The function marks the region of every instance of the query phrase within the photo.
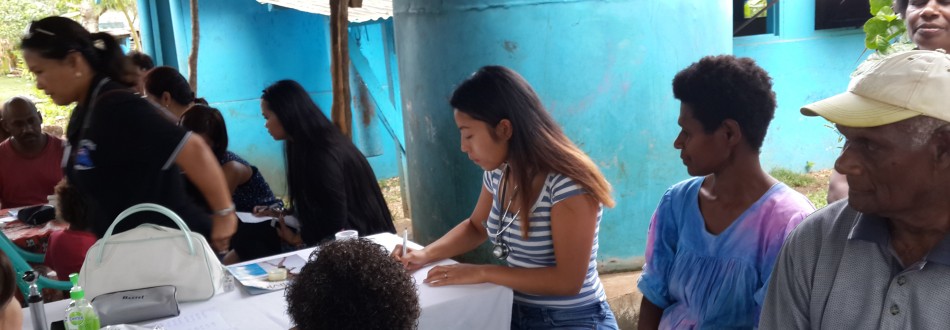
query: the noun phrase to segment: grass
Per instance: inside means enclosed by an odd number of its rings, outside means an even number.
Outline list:
[[[780,181],[791,187],[796,188],[805,187],[815,183],[816,181],[814,178],[805,174],[798,173],[781,167],[777,167],[772,170],[769,174]]]
[[[830,170],[825,170],[806,173],[799,173],[785,168],[777,167],[768,173],[775,178],[803,194],[814,204],[816,208],[821,208],[827,205],[827,195],[828,181],[830,177]]]
[[[8,99],[14,96],[23,95],[32,95],[33,91],[35,85],[28,80],[20,77],[12,77],[0,75],[0,100],[6,101]]]
[[[822,208],[827,205],[827,193],[828,193],[827,189],[823,189],[806,194],[806,197],[811,201],[814,206],[818,209]]]
[[[35,83],[31,80],[23,77],[0,75],[0,102],[4,102],[9,99],[15,96],[25,96],[36,102],[37,108],[43,116],[44,130],[57,135],[61,135],[65,128],[71,110],[74,106],[57,106],[41,91],[35,88]]]

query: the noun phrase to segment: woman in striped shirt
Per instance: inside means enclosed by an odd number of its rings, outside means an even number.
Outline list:
[[[495,257],[506,261],[509,266],[460,264],[433,267],[425,281],[433,286],[482,283],[488,282],[509,287],[515,291],[511,325],[512,329],[546,328],[581,328],[617,329],[617,323],[607,303],[596,267],[597,237],[603,206],[613,207],[610,185],[590,158],[565,136],[562,130],[543,106],[538,96],[524,78],[512,70],[497,65],[482,68],[456,89],[450,102],[461,134],[461,148],[473,162],[485,170],[482,190],[472,215],[425,249],[394,256],[412,271],[430,262],[456,256],[474,249],[487,240],[492,244]]]

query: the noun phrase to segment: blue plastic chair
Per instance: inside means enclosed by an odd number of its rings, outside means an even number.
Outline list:
[[[45,255],[26,251],[17,246],[7,238],[5,234],[0,233],[0,248],[10,259],[16,272],[17,285],[25,297],[29,292],[29,285],[21,278],[26,271],[33,269],[28,263],[44,263]],[[44,276],[40,276],[36,283],[40,289],[46,288],[50,288],[58,290],[69,290],[73,285],[68,281],[61,281],[48,278]]]

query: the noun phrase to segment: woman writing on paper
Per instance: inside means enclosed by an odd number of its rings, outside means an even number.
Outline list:
[[[489,66],[482,68],[458,87],[451,98],[455,121],[461,134],[461,148],[475,164],[485,170],[481,193],[471,216],[426,248],[401,255],[401,246],[396,247],[394,256],[412,271],[428,263],[468,252],[487,240],[492,243],[494,256],[505,261],[510,266],[459,264],[433,267],[425,282],[437,286],[490,282],[512,288],[515,292],[511,323],[511,329],[573,326],[603,329],[617,329],[617,324],[609,307],[596,269],[597,237],[603,206],[613,206],[609,184],[591,159],[567,138],[528,83],[517,73],[504,67]]]
[[[176,212],[193,231],[203,234],[218,252],[226,252],[237,225],[234,209],[221,169],[207,145],[198,136],[193,136],[162,117],[150,102],[137,95],[130,87],[135,84],[137,76],[113,37],[105,33],[91,34],[73,20],[61,17],[48,17],[32,23],[22,41],[23,57],[30,71],[36,75],[37,87],[47,93],[57,105],[77,104],[70,117],[67,133],[69,147],[64,164],[66,177],[89,202],[89,219],[93,220],[92,231],[101,238],[118,214],[132,205],[148,202],[162,205]],[[210,218],[184,197],[182,170],[200,190],[214,211]],[[127,230],[145,222],[174,227],[173,221],[154,213],[145,212],[132,215],[117,226],[116,232]]]

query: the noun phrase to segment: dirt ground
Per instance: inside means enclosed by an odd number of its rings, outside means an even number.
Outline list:
[[[827,191],[832,170],[829,169],[807,173],[807,175],[815,179],[815,182],[801,187],[794,187],[794,189],[807,196],[817,208],[824,207],[827,203]]]
[[[401,234],[404,228],[408,228],[410,233],[410,239],[412,238],[411,234],[412,230],[411,225],[411,221],[404,212],[405,209],[402,204],[402,197],[400,183],[398,176],[390,179],[380,180],[379,182],[384,198],[391,213],[393,218],[397,233]]]

